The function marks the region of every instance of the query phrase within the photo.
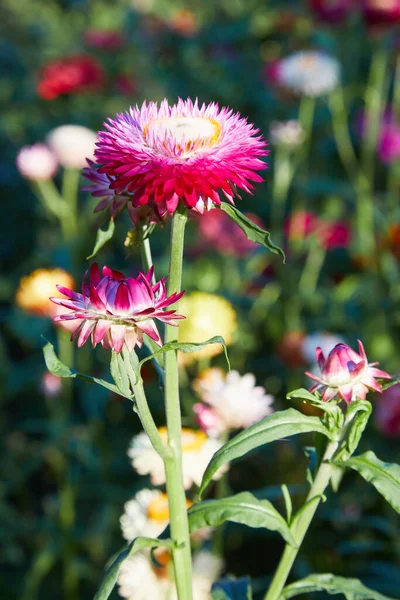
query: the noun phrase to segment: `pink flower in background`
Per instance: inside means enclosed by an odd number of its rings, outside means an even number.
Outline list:
[[[372,26],[383,26],[388,25],[388,26],[397,24],[400,20],[400,0],[363,0],[362,5],[362,12],[367,25]]]
[[[134,94],[137,88],[137,84],[134,78],[125,74],[118,74],[115,78],[113,83],[117,93],[125,96],[129,96]]]
[[[74,56],[57,59],[49,62],[40,70],[39,81],[37,90],[40,97],[46,100],[53,100],[61,95],[70,94],[77,94],[87,90],[95,90],[101,88],[104,82],[104,72],[102,66],[96,59],[89,55],[83,54]]]
[[[354,0],[309,0],[309,4],[311,9],[319,20],[334,24],[340,23],[345,20],[354,5]]]
[[[58,377],[49,372],[45,372],[41,379],[40,386],[40,390],[46,398],[55,398],[59,396],[62,389],[62,385],[60,377]]]
[[[230,218],[224,211],[217,209],[211,209],[208,213],[204,214],[199,221],[199,233],[207,248],[210,246],[215,248],[223,254],[242,258],[256,249],[256,244],[248,240],[244,233]],[[247,213],[247,217],[251,219],[256,224],[263,227],[263,224],[260,218],[254,214]]]
[[[106,30],[91,28],[84,33],[84,41],[87,46],[94,49],[108,51],[116,51],[125,45],[125,37],[119,30]]]
[[[368,363],[363,344],[358,340],[359,354],[345,344],[340,342],[333,348],[326,359],[320,347],[316,348],[316,357],[321,373],[321,378],[306,371],[307,376],[317,382],[309,391],[320,391],[323,401],[342,399],[347,403],[359,399],[365,400],[369,388],[381,393],[381,388],[376,378],[392,379],[388,373],[375,368],[378,363]]]
[[[169,298],[166,294],[165,278],[151,286],[153,268],[145,275],[140,272],[137,278],[127,278],[121,273],[104,266],[101,277],[97,263],[90,267],[89,283],[86,282],[86,274],[82,286],[82,293],[77,293],[67,288],[57,286],[58,290],[69,299],[51,298],[53,302],[68,309],[68,313],[54,317],[55,322],[79,319],[80,323],[72,335],[72,339],[78,338],[78,347],[80,347],[91,337],[93,348],[99,343],[107,350],[111,349],[119,353],[125,344],[131,352],[136,345],[142,346],[144,332],[161,347],[162,343],[154,318],[171,325],[178,325],[176,320],[186,318],[181,315],[177,315],[175,310],[163,310],[178,301],[184,292],[172,294]]]
[[[321,246],[329,250],[334,248],[347,247],[351,240],[351,230],[347,224],[343,221],[331,222],[318,217],[315,213],[308,211],[299,211],[287,219],[285,225],[285,233],[290,241],[298,242],[312,235],[316,236]]]
[[[348,246],[351,240],[351,228],[344,222],[322,222],[321,220],[319,230],[315,232],[319,238],[321,245],[327,249],[340,248],[344,248]]]
[[[379,137],[378,148],[379,157],[384,164],[389,164],[400,158],[400,125],[393,120],[388,120],[382,124]]]
[[[156,202],[160,216],[175,212],[181,199],[187,208],[201,213],[221,203],[219,191],[233,204],[238,188],[250,192],[254,189],[252,182],[263,181],[256,171],[266,168],[266,164],[259,158],[267,155],[266,144],[258,130],[227,108],[220,109],[216,103],[199,106],[197,101],[179,99],[178,103],[171,107],[165,99],[159,106],[153,102],[134,107],[105,124],[105,130],[100,132],[95,157],[101,166],[99,170],[114,178],[111,187],[118,193],[135,192],[132,200],[134,207]]]
[[[52,178],[56,174],[59,164],[57,158],[48,146],[42,143],[38,143],[31,146],[24,146],[18,153],[16,160],[17,167],[22,176],[31,180],[47,180]]]
[[[386,435],[390,437],[400,437],[400,384],[396,384],[383,391],[381,396],[376,404],[375,417],[378,428]]]
[[[298,211],[291,216],[287,218],[284,228],[285,233],[288,238],[293,241],[300,241],[314,233],[317,227],[318,221],[318,217],[313,213],[309,211]]]

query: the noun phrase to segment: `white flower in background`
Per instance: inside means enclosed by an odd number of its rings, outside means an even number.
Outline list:
[[[326,94],[333,90],[339,81],[340,73],[340,63],[334,58],[322,52],[310,50],[311,51],[300,51],[280,60],[278,67],[278,80],[280,84],[288,88],[298,94],[316,97]]]
[[[159,556],[156,552],[156,558],[165,567],[158,567],[152,564],[147,553],[141,553],[127,559],[122,563],[118,579],[119,591],[120,596],[129,600],[178,600],[174,584],[168,577],[168,568],[171,562],[165,561],[166,553],[159,560]],[[208,552],[202,551],[193,556],[193,600],[211,600],[211,586],[221,573],[223,566],[222,560]]]
[[[273,411],[272,405],[275,399],[270,395],[266,394],[265,388],[256,385],[255,375],[249,373],[242,376],[235,370],[227,374],[220,368],[211,368],[204,371],[193,383],[193,387],[205,404],[209,405],[196,404],[194,409],[197,414],[200,425],[209,435],[216,436],[232,429],[246,428],[262,419]]]
[[[302,345],[302,354],[305,361],[311,364],[316,364],[315,352],[317,347],[321,348],[324,355],[327,356],[336,345],[340,343],[345,343],[344,339],[336,334],[320,331],[307,335],[304,339]]]
[[[124,513],[120,519],[121,528],[123,537],[129,542],[138,536],[153,537],[157,537],[165,528],[169,522],[169,515],[168,498],[167,494],[158,490],[144,489],[137,493],[135,497],[124,504]],[[191,506],[192,502],[187,499],[187,508]]]
[[[38,143],[31,146],[24,146],[19,152],[16,159],[16,164],[19,171],[23,177],[32,180],[46,180],[50,179],[56,174],[58,167],[58,162],[57,158],[48,146],[42,143]]]
[[[47,142],[50,148],[54,153],[63,167],[70,168],[80,169],[87,166],[86,159],[94,160],[95,143],[97,139],[97,134],[93,131],[85,127],[77,125],[65,125],[56,128],[49,133],[47,137]]]
[[[297,120],[289,120],[287,121],[273,121],[270,125],[270,134],[269,138],[272,144],[277,145],[284,145],[289,147],[293,147],[301,144],[304,140],[304,131],[299,121]]]
[[[193,484],[200,485],[205,469],[214,453],[222,446],[221,442],[210,438],[202,431],[198,431],[182,427],[183,474],[185,489],[189,489]],[[133,438],[130,448],[128,450],[128,455],[132,460],[132,466],[139,474],[144,475],[149,474],[153,485],[163,485],[165,481],[164,463],[152,446],[150,441],[146,433],[142,432]],[[167,430],[165,426],[158,429],[163,440],[167,443]],[[218,479],[227,469],[226,465],[215,474],[214,479]]]

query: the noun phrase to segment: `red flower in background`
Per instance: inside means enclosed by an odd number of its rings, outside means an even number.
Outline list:
[[[225,212],[219,209],[213,209],[203,215],[199,221],[199,234],[206,247],[212,246],[223,254],[238,257],[243,257],[255,250],[258,246],[249,240],[244,233],[230,218]],[[255,224],[264,227],[260,218],[254,214],[247,213],[247,217],[251,219]]]
[[[347,224],[341,221],[331,222],[320,218],[314,213],[310,211],[299,211],[287,219],[285,226],[285,235],[292,241],[300,241],[314,234],[321,245],[328,250],[330,249],[347,247],[351,239],[351,231]]]
[[[309,0],[309,4],[311,9],[319,20],[331,23],[331,24],[340,23],[346,18],[353,7],[354,3],[354,0]]]
[[[364,0],[362,6],[363,16],[368,26],[377,26],[394,25],[400,21],[400,0]]]
[[[379,430],[389,437],[400,437],[400,384],[396,384],[383,392],[377,403],[375,415],[377,425]]]
[[[88,55],[83,54],[54,60],[48,63],[43,67],[40,73],[40,79],[37,88],[38,93],[40,97],[46,100],[51,100],[65,94],[79,93],[86,90],[92,90],[100,88],[104,82],[104,71],[100,63],[94,58]]]

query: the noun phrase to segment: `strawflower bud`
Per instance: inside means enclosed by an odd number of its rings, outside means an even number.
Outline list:
[[[367,394],[370,389],[380,392],[383,390],[375,378],[391,379],[390,374],[375,368],[376,362],[369,365],[362,342],[358,340],[359,354],[344,343],[337,344],[330,352],[326,360],[320,346],[316,350],[316,358],[321,371],[321,378],[306,371],[307,376],[317,382],[309,391],[317,391],[321,393],[323,402],[335,399],[343,399],[347,404],[358,399],[365,400]]]
[[[76,319],[80,322],[71,339],[78,338],[78,347],[81,347],[90,337],[94,348],[99,342],[107,350],[111,349],[117,353],[121,352],[125,343],[130,352],[137,346],[141,347],[143,342],[143,332],[159,345],[163,345],[154,318],[171,325],[178,326],[176,320],[186,318],[181,315],[177,315],[175,310],[163,310],[178,301],[185,292],[175,293],[168,297],[166,293],[165,278],[152,286],[153,267],[147,274],[139,273],[138,278],[127,278],[121,273],[104,266],[101,277],[97,263],[90,267],[89,283],[86,283],[86,273],[82,285],[82,293],[77,293],[60,285],[56,287],[68,299],[50,298],[54,303],[69,309],[67,313],[53,317],[55,322],[67,321]]]
[[[38,180],[47,180],[52,178],[56,174],[58,167],[58,161],[54,153],[44,144],[38,143],[31,146],[24,146],[19,152],[16,159],[16,164],[18,169],[22,176],[33,181]]]

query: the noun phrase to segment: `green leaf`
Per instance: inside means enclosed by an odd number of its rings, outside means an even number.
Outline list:
[[[48,341],[43,348],[44,359],[48,370],[54,375],[61,378],[79,378],[91,383],[96,383],[119,395],[124,395],[117,386],[104,380],[82,374],[70,368],[62,363],[57,356],[54,350],[54,346]],[[128,396],[124,396],[131,400],[133,399],[132,393]]]
[[[211,595],[212,600],[252,600],[252,596],[251,583],[249,577],[243,577],[238,579],[234,579],[229,577],[229,578],[224,579],[217,582],[212,586]]]
[[[132,396],[129,379],[126,369],[123,357],[119,354],[112,352],[111,360],[110,365],[110,371],[113,379],[118,389],[123,396],[128,397]]]
[[[140,371],[142,366],[145,362],[156,358],[160,355],[169,351],[174,350],[178,350],[184,353],[189,353],[197,351],[202,349],[210,344],[220,344],[223,346],[225,357],[230,370],[230,364],[227,352],[227,348],[223,337],[219,336],[214,336],[206,341],[197,343],[182,343],[175,341],[166,344],[155,352],[141,360],[138,367],[140,373]]]
[[[226,202],[222,202],[220,207],[239,227],[250,241],[260,244],[267,248],[274,253],[280,255],[285,263],[285,255],[282,249],[270,240],[270,233],[264,230],[254,223],[234,206]]]
[[[109,597],[114,587],[118,577],[121,565],[125,559],[139,551],[149,547],[167,547],[172,548],[173,540],[161,540],[144,537],[139,537],[132,541],[127,548],[120,553],[108,569],[93,600],[107,600]]]
[[[199,492],[200,497],[210,482],[213,476],[220,467],[265,444],[284,438],[301,433],[318,432],[330,438],[330,433],[320,418],[305,415],[294,409],[286,409],[288,410],[274,413],[240,433],[230,440],[215,453],[205,471]]]
[[[111,219],[108,226],[106,230],[98,229],[95,243],[94,248],[91,255],[87,256],[87,260],[93,258],[99,251],[113,236],[115,229],[115,222]]]
[[[343,594],[347,600],[394,600],[364,586],[360,580],[353,578],[347,578],[336,576],[332,574],[316,574],[307,577],[285,587],[280,596],[280,600],[286,600],[304,594],[313,592],[324,591],[330,594]]]
[[[364,479],[372,484],[395,510],[400,514],[400,465],[392,463],[387,463],[380,460],[376,456],[371,450],[361,455],[352,457],[343,462],[339,462],[339,466],[344,467],[348,467],[358,472]],[[337,464],[335,460],[333,464]]]
[[[301,399],[315,407],[326,413],[326,424],[330,430],[336,429],[338,432],[341,428],[344,420],[343,413],[339,406],[334,402],[325,402],[322,400],[317,392],[312,393],[302,387],[287,394],[287,399],[290,400],[294,398]]]
[[[215,527],[220,525],[226,521],[230,521],[243,524],[253,528],[265,528],[274,531],[278,531],[287,542],[295,547],[295,541],[285,520],[268,500],[259,500],[249,492],[243,492],[234,496],[213,500],[208,500],[194,504],[188,511],[189,527],[191,532],[207,527]]]

